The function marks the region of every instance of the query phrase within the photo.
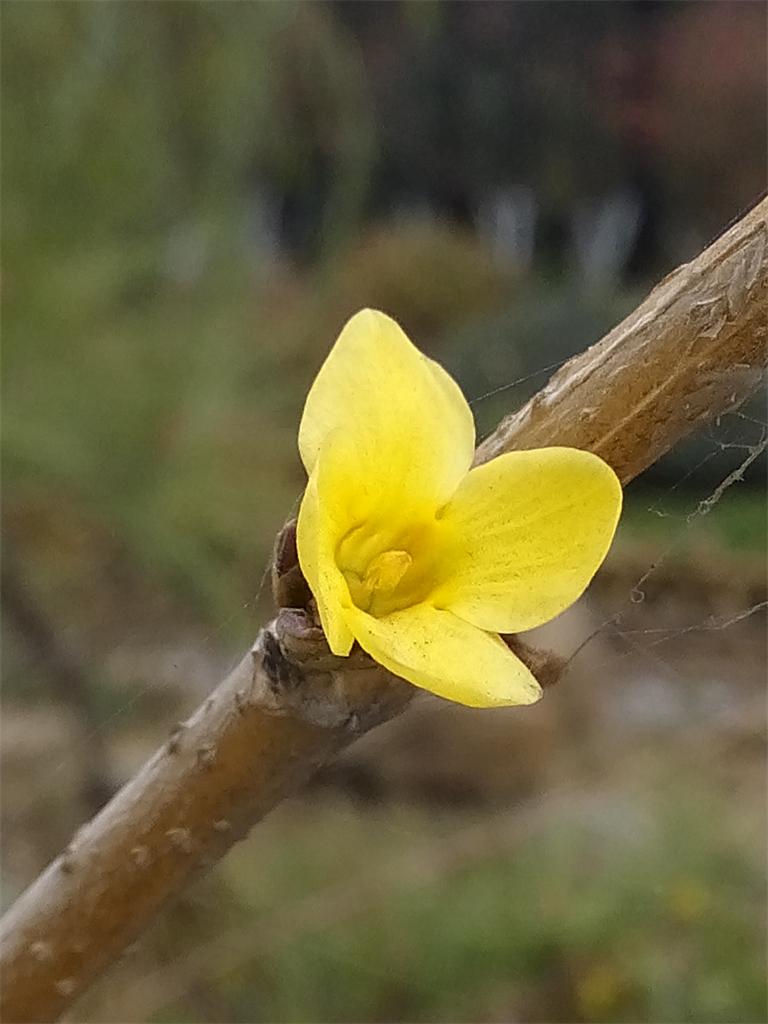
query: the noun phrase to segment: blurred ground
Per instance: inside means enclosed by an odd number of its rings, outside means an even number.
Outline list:
[[[294,444],[304,393],[344,319],[362,304],[384,308],[455,375],[472,401],[481,436],[544,382],[553,368],[614,325],[675,262],[688,258],[765,186],[765,11],[755,3],[585,4],[62,4],[3,4],[3,559],[2,882],[7,905],[114,787],[125,781],[232,664],[271,609],[263,580],[273,538],[305,485]],[[536,640],[574,657],[568,676],[533,709],[474,713],[428,698],[360,743],[273,816],[162,918],[69,1018],[74,1021],[682,1021],[758,1024],[765,1019],[765,782],[766,516],[764,459],[711,508],[705,502],[768,430],[763,397],[680,448],[631,488],[614,552],[585,599]]]

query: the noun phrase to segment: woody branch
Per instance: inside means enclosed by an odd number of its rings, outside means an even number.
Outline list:
[[[70,844],[16,902],[0,923],[1,1015],[7,1021],[49,1021],[61,1014],[149,923],[163,903],[216,861],[263,816],[355,737],[402,711],[413,689],[359,653],[342,660],[330,655],[322,635],[302,604],[305,594],[289,530],[282,535],[276,560],[277,617],[264,627],[239,665],[106,807],[77,833]],[[479,463],[508,450],[564,444],[594,451],[609,463],[626,483],[699,425],[738,406],[758,386],[765,369],[768,326],[768,200],[764,200],[694,260],[664,279],[638,308],[601,341],[567,363],[529,403],[505,419],[476,452]],[[516,649],[544,684],[559,672],[558,662],[513,640]]]

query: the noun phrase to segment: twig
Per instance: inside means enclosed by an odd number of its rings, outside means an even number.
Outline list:
[[[0,924],[0,963],[3,969],[2,1018],[8,1021],[46,1021],[60,1014],[140,933],[167,899],[181,891],[196,873],[217,860],[267,812],[352,739],[402,710],[413,689],[361,656],[335,660],[304,614],[284,609],[261,633],[243,661],[184,725],[17,901]],[[756,388],[766,362],[768,201],[763,201],[701,255],[663,281],[629,318],[591,349],[567,363],[523,410],[507,418],[477,452],[478,462],[513,448],[568,444],[598,452],[627,482],[707,419],[733,410]]]

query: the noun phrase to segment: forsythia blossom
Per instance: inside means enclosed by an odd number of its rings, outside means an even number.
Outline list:
[[[469,706],[530,704],[541,695],[538,682],[498,635],[531,629],[555,617],[580,597],[609,550],[621,509],[622,490],[614,471],[597,456],[581,450],[559,447],[507,453],[473,469],[475,434],[472,412],[455,381],[437,364],[419,352],[393,320],[380,312],[364,309],[347,323],[309,391],[299,432],[299,448],[309,479],[297,522],[299,563],[314,597],[329,646],[336,655],[348,655],[355,639],[378,663],[417,686]]]

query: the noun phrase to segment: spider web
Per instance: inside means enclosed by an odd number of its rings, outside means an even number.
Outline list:
[[[682,526],[630,589],[627,600],[593,632],[584,639],[569,657],[568,663],[572,662],[591,642],[608,629],[638,649],[637,637],[656,637],[644,647],[648,649],[689,633],[705,631],[721,631],[739,623],[767,607],[768,601],[761,600],[733,615],[719,618],[713,615],[702,621],[683,627],[666,628],[624,629],[619,628],[630,606],[643,603],[646,598],[645,586],[683,542],[687,530],[713,511],[728,490],[735,484],[743,482],[746,471],[768,448],[768,425],[736,412],[727,414],[737,416],[763,427],[763,437],[753,445],[719,441],[709,434],[716,448],[684,475],[668,490],[667,495],[675,491],[718,453],[734,450],[747,452],[740,463],[705,497],[699,500],[694,508],[685,515]],[[647,508],[648,513],[664,518],[672,518],[673,514],[662,510],[658,501]]]

